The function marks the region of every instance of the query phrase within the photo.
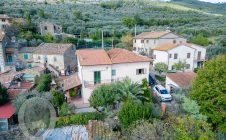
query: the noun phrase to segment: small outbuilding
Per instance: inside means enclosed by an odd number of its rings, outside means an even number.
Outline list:
[[[196,74],[197,73],[191,72],[179,72],[175,73],[170,73],[166,74],[166,83],[165,81],[166,85],[165,86],[167,90],[171,93],[174,93],[175,89],[187,89],[191,87],[192,81],[195,78]]]

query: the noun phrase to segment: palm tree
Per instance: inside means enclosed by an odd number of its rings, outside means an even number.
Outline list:
[[[143,101],[141,102],[148,100],[148,98],[144,96],[145,95],[141,93],[141,88],[139,84],[135,82],[132,82],[131,79],[127,78],[124,79],[124,80],[117,83],[116,86],[117,89],[120,95],[121,97],[122,95],[122,100],[124,100],[124,101],[129,99],[131,98],[136,100]]]

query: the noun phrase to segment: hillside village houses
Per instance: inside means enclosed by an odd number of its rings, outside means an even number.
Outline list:
[[[206,53],[206,49],[200,46],[193,44],[186,43],[182,44],[178,44],[168,43],[167,44],[163,44],[153,49],[153,65],[155,65],[157,63],[162,62],[168,65],[168,70],[174,70],[174,64],[178,63],[179,61],[184,62],[186,63],[185,71],[191,71],[195,69],[195,68],[199,68],[202,67],[203,63],[205,60]]]
[[[184,70],[189,71],[193,70],[202,66],[206,56],[206,49],[203,47],[195,44],[187,43],[186,39],[180,36],[169,31],[166,31],[162,32],[144,32],[134,37],[133,42],[133,50],[138,53],[144,53],[148,55],[149,57],[153,58],[153,66],[157,63],[162,62],[168,65],[168,70],[174,70],[173,65],[179,62],[179,61],[187,63],[186,64],[186,68]]]
[[[62,33],[62,26],[49,22],[41,22],[39,25],[39,30],[42,36],[43,35],[47,35],[45,34],[49,33],[53,36],[58,35]]]
[[[175,43],[173,44],[180,43],[186,43],[187,40],[184,38],[176,34],[169,31],[154,31],[150,32],[142,32],[142,33],[138,35],[133,38],[133,48],[134,52],[140,53],[144,53],[149,56],[152,56],[152,49],[162,44],[169,43]]]
[[[114,82],[122,80],[127,77],[129,77],[132,81],[140,83],[142,79],[148,78],[149,73],[150,59],[144,56],[139,55],[124,49],[115,48],[108,51],[107,51],[100,49],[91,49],[77,50],[76,55],[77,53],[78,67],[78,75],[81,81],[82,87],[82,96],[84,103],[88,103],[89,97],[90,97],[92,92],[96,86],[101,84]]]
[[[3,30],[4,31],[7,27],[11,25],[12,21],[12,18],[7,15],[3,14],[0,14],[0,30]]]

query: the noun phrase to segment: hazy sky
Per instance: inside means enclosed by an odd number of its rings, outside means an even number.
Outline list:
[[[214,3],[222,2],[226,2],[226,0],[200,0],[198,1],[202,1]]]

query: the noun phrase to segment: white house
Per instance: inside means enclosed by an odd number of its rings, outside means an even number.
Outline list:
[[[189,71],[193,70],[202,66],[204,61],[205,61],[206,51],[206,49],[200,46],[194,44],[184,43],[175,44],[173,43],[166,43],[168,44],[163,44],[153,49],[153,65],[155,65],[157,63],[162,62],[168,65],[168,70],[174,70],[173,65],[179,62],[179,61],[187,63],[186,64],[186,68],[185,70]]]
[[[84,103],[88,103],[89,97],[90,97],[92,92],[96,86],[101,84],[114,82],[117,81],[124,79],[125,77],[129,77],[132,81],[137,82],[141,82],[141,80],[148,77],[150,63],[150,59],[148,58],[134,53],[123,49],[112,49],[108,51],[107,51],[100,49],[86,49],[82,50],[77,50],[78,69],[78,73],[82,86],[82,96]]]
[[[175,89],[187,89],[191,87],[192,82],[196,75],[194,72],[179,72],[175,73],[170,73],[166,74],[166,79],[165,86],[168,91],[168,92],[173,93]]]
[[[76,67],[75,46],[72,44],[65,44],[47,43],[42,43],[44,44],[40,44],[33,52],[33,57],[34,65],[38,63],[47,65],[52,67],[58,71],[63,74],[65,74],[65,72],[75,68]]]
[[[135,37],[133,39],[133,50],[138,53],[144,53],[148,55],[148,56],[152,56],[152,49],[162,44],[169,43],[175,43],[173,44],[180,43],[185,43],[187,40],[184,38],[176,34],[169,31],[154,32],[154,31],[152,32],[143,32]]]

